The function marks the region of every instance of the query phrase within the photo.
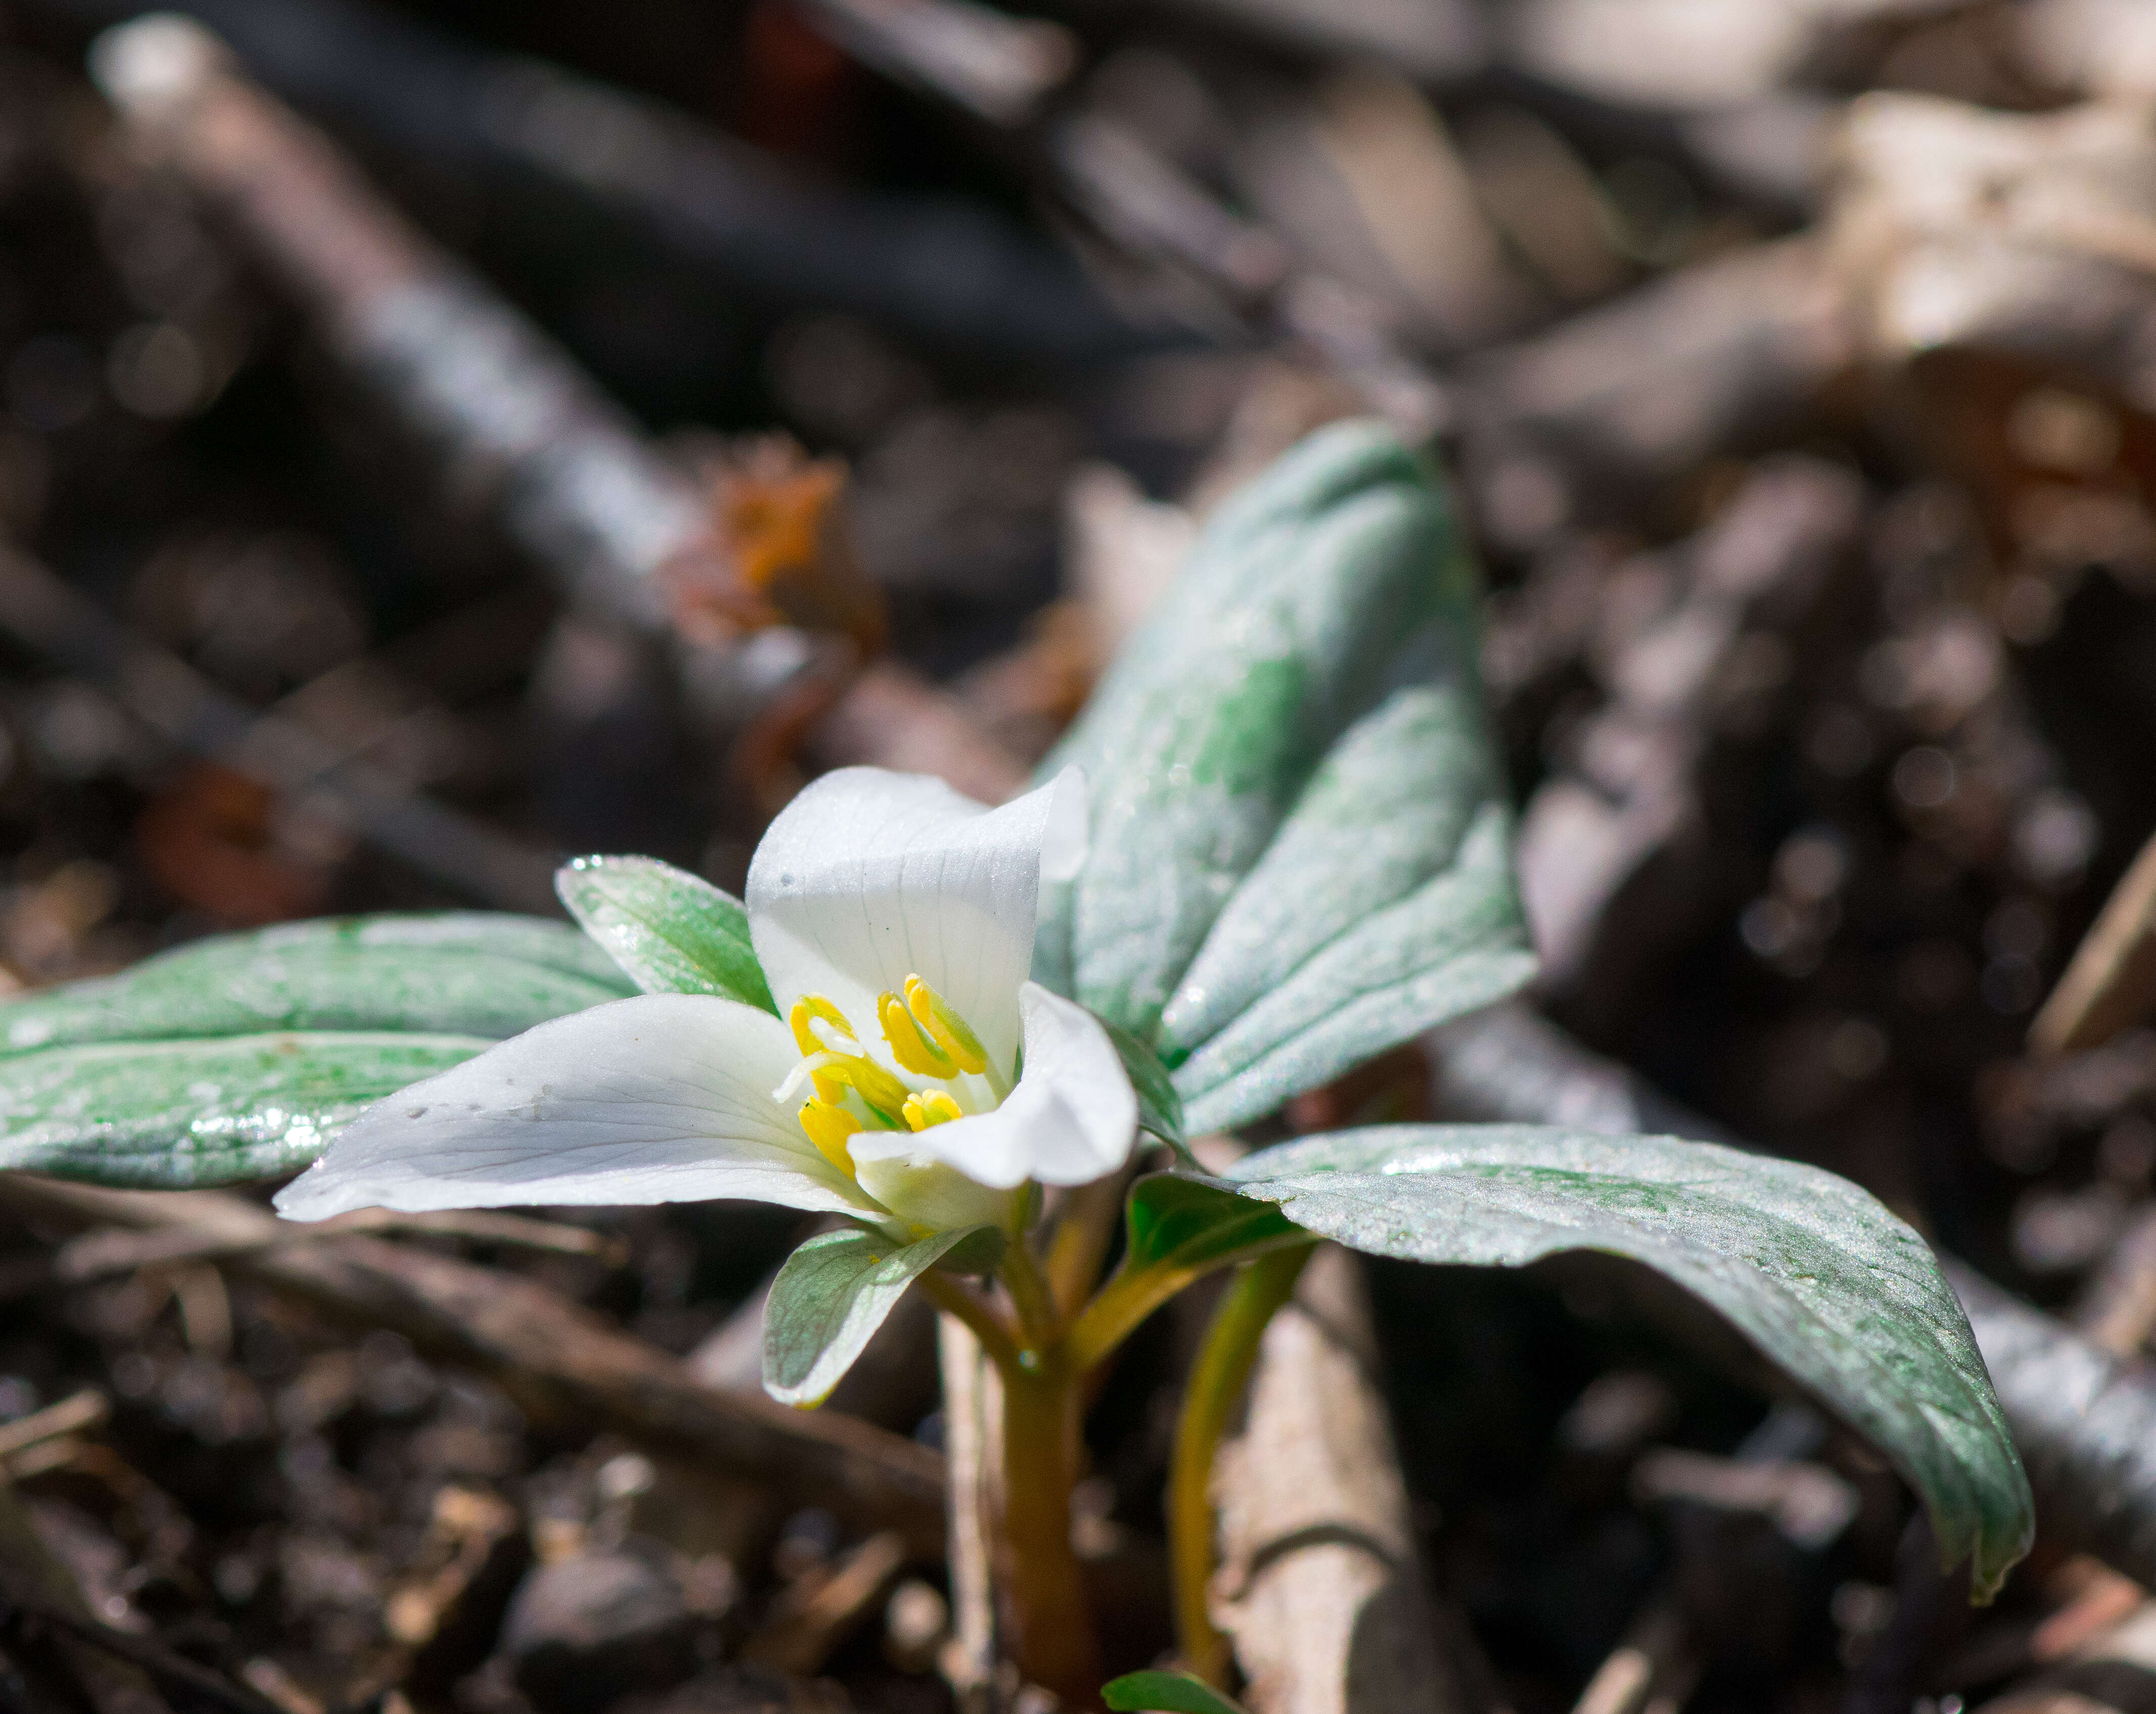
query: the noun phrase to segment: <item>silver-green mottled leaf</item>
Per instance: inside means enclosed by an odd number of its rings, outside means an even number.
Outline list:
[[[752,945],[746,911],[739,902],[701,878],[649,857],[596,856],[578,859],[557,872],[557,892],[572,916],[644,991],[711,994],[775,1011],[771,993]]]
[[[99,1042],[44,1048],[0,1059],[0,1169],[30,1170],[109,1185],[153,1189],[192,1188],[280,1176],[310,1165],[339,1129],[379,1098],[452,1067],[492,1045],[486,1037],[452,1034],[351,1031],[283,1032],[156,1042]]]
[[[506,914],[459,913],[320,919],[204,939],[149,959],[119,976],[69,985],[0,1004],[0,1055],[85,1042],[222,1037],[294,1030],[411,1031],[505,1038],[546,1019],[634,993],[634,987],[599,949],[568,924]]]
[[[207,939],[151,959],[121,976],[76,984],[0,1004],[0,1167],[36,1170],[111,1184],[164,1187],[204,1186],[274,1176],[306,1165],[368,1101],[440,1071],[541,1022],[633,993],[633,986],[587,937],[567,924],[506,914],[458,914],[323,919]]]
[[[901,1247],[881,1234],[850,1228],[817,1235],[799,1246],[782,1266],[767,1295],[764,1320],[763,1377],[766,1392],[781,1403],[803,1407],[820,1404],[839,1382],[915,1279],[970,1239],[1000,1236],[989,1226],[954,1228]]]
[[[1221,509],[1185,570],[1043,772],[1077,762],[1091,784],[1091,849],[1075,884],[1050,896],[1037,972],[1155,1047],[1170,1067],[1192,1128],[1224,1128],[1255,1118],[1433,1024],[1512,991],[1532,968],[1510,871],[1510,816],[1482,716],[1476,647],[1478,591],[1433,469],[1381,425],[1354,422],[1321,431]]]
[[[1669,1137],[1615,1137],[1527,1126],[1396,1126],[1315,1137],[1260,1150],[1229,1168],[1229,1180],[1242,1194],[1276,1205],[1299,1226],[1368,1253],[1429,1263],[1517,1267],[1565,1250],[1597,1250],[1633,1258],[1686,1287],[1723,1315],[1779,1367],[1873,1442],[1922,1495],[1947,1562],[1973,1557],[1975,1589],[1987,1597],[2029,1546],[2034,1524],[2028,1485],[1964,1315],[1922,1238],[1856,1186],[1815,1168]]]

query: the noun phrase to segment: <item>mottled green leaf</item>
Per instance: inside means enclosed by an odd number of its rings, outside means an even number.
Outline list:
[[[465,1035],[353,1031],[285,1032],[156,1042],[103,1042],[46,1048],[0,1059],[0,1169],[32,1170],[109,1185],[149,1188],[192,1188],[283,1176],[311,1163],[337,1130],[376,1099],[456,1064],[492,1045],[488,1038]]]
[[[1965,1318],[1922,1238],[1856,1185],[1810,1166],[1666,1137],[1616,1137],[1527,1126],[1395,1126],[1311,1138],[1255,1152],[1227,1173],[1241,1193],[1276,1206],[1301,1227],[1368,1253],[1429,1263],[1517,1267],[1566,1250],[1599,1250],[1642,1263],[1697,1294],[1803,1386],[1871,1439],[1922,1495],[1947,1562],[1973,1556],[1975,1589],[1986,1597],[2028,1547],[2033,1527],[2029,1487]]]
[[[1478,589],[1433,469],[1381,425],[1353,422],[1321,431],[1222,508],[1182,576],[1116,663],[1043,775],[1074,761],[1086,768],[1091,789],[1091,848],[1075,883],[1050,895],[1037,971],[1161,1053],[1194,1129],[1227,1128],[1258,1116],[1435,1023],[1511,992],[1532,969],[1510,871],[1511,816],[1483,719],[1476,660]]]
[[[1245,1714],[1240,1706],[1196,1678],[1178,1672],[1148,1670],[1124,1675],[1103,1686],[1101,1694],[1106,1706],[1116,1714]]]
[[[505,1038],[544,1020],[635,991],[603,952],[569,924],[507,914],[458,913],[319,919],[204,939],[149,959],[119,976],[67,986],[0,1003],[0,1054],[90,1042],[223,1037],[281,1031],[408,1031]]]
[[[595,856],[578,859],[557,872],[557,890],[568,911],[644,991],[711,994],[775,1011],[775,1005],[752,945],[746,911],[741,903],[699,877],[649,857]]]
[[[990,1226],[955,1228],[901,1247],[883,1234],[851,1228],[817,1235],[798,1247],[781,1268],[767,1295],[764,1321],[763,1377],[766,1392],[782,1403],[803,1407],[820,1404],[846,1372],[914,1279],[971,1239],[970,1261],[985,1241],[998,1251],[1000,1233]],[[993,1264],[993,1252],[982,1258],[983,1266]]]
[[[107,1183],[164,1187],[203,1186],[276,1176],[309,1164],[340,1127],[372,1099],[436,1073],[540,1022],[631,994],[634,990],[598,948],[569,925],[515,915],[456,914],[326,919],[207,939],[151,959],[121,976],[64,986],[0,1004],[0,1168],[32,1169]]]

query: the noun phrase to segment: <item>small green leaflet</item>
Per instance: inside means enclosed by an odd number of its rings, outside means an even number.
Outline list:
[[[1591,1135],[1554,1128],[1497,1125],[1382,1127],[1301,1140],[1246,1156],[1225,1176],[1241,1194],[1272,1204],[1304,1228],[1370,1253],[1427,1263],[1518,1267],[1566,1250],[1599,1250],[1643,1263],[1693,1292],[1753,1341],[1768,1357],[1873,1442],[1925,1500],[1945,1563],[1971,1557],[1976,1595],[1987,1599],[2030,1543],[2034,1516],[2028,1484],[1964,1314],[1921,1237],[1856,1185],[1812,1167],[1676,1138]]]
[[[649,857],[595,856],[578,859],[557,871],[555,885],[564,905],[594,941],[608,950],[644,991],[709,994],[776,1011],[776,1007],[751,942],[746,911],[740,903],[701,878]]]
[[[1240,1705],[1193,1676],[1178,1672],[1148,1670],[1124,1675],[1102,1686],[1101,1696],[1106,1707],[1118,1714],[1245,1714]]]
[[[374,1099],[451,1066],[542,1021],[629,995],[634,990],[602,952],[567,924],[509,915],[459,914],[324,919],[204,940],[151,959],[120,977],[68,986],[0,1005],[0,1166],[148,1188],[202,1187],[280,1176],[311,1162],[340,1127]]]
[[[782,1266],[767,1295],[764,1321],[763,1376],[766,1392],[783,1403],[803,1407],[820,1404],[848,1371],[915,1278],[973,1239],[964,1259],[983,1269],[992,1266],[1003,1245],[998,1229],[983,1225],[945,1231],[902,1248],[881,1233],[852,1228],[819,1234],[800,1245]]]
[[[1076,882],[1047,894],[1037,974],[1158,1049],[1196,1130],[1240,1125],[1431,1026],[1513,991],[1532,970],[1510,868],[1511,816],[1480,706],[1476,585],[1433,470],[1381,424],[1339,424],[1312,437],[1223,507],[1158,612],[1123,652],[1041,778],[1075,761],[1091,783],[1092,845]]]

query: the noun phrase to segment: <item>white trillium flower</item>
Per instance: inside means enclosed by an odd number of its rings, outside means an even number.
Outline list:
[[[860,767],[819,778],[778,816],[753,857],[746,903],[752,939],[779,1013],[714,996],[649,993],[551,1021],[373,1105],[275,1200],[284,1216],[311,1221],[370,1206],[408,1212],[523,1204],[629,1204],[739,1197],[851,1216],[907,1239],[985,1221],[1014,1232],[1024,1219],[1028,1184],[1085,1184],[1119,1168],[1135,1145],[1137,1102],[1113,1042],[1089,1011],[1029,981],[1043,879],[1070,879],[1085,855],[1085,784],[1079,771],[992,811],[932,779]]]

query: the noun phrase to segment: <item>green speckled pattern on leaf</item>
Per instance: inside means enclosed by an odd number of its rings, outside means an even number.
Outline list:
[[[541,1022],[632,994],[634,987],[586,936],[564,924],[506,914],[457,913],[323,919],[207,939],[153,958],[119,977],[75,984],[0,1004],[0,1167],[33,1169],[106,1183],[164,1187],[204,1186],[274,1176],[309,1164],[341,1126],[377,1097],[434,1074]]]
[[[2030,1490],[1964,1315],[1922,1238],[1858,1186],[1813,1167],[1668,1137],[1615,1137],[1527,1126],[1397,1126],[1312,1138],[1261,1150],[1234,1165],[1227,1176],[1243,1194],[1277,1206],[1300,1226],[1368,1253],[1427,1263],[1517,1267],[1565,1250],[1599,1250],[1640,1261],[1692,1291],[1752,1340],[1766,1356],[1871,1440],[1923,1496],[1947,1562],[1974,1555],[1976,1589],[1987,1595],[2028,1547],[2033,1528]]]
[[[1353,422],[1320,432],[1221,509],[1187,568],[1043,773],[1077,762],[1091,784],[1091,850],[1075,884],[1049,898],[1037,974],[1160,1051],[1195,1130],[1240,1125],[1435,1023],[1512,991],[1532,970],[1510,871],[1511,816],[1483,723],[1476,660],[1476,590],[1433,469],[1381,425]]]
[[[570,925],[511,914],[454,914],[320,919],[205,939],[149,959],[118,977],[69,985],[0,1004],[0,1054],[74,1043],[231,1036],[276,1030],[408,1030],[505,1038],[544,1020],[636,991],[604,954]]]
[[[137,1188],[192,1188],[279,1176],[310,1165],[338,1130],[376,1099],[459,1063],[492,1044],[482,1037],[336,1031],[55,1047],[0,1059],[0,1166]]]

